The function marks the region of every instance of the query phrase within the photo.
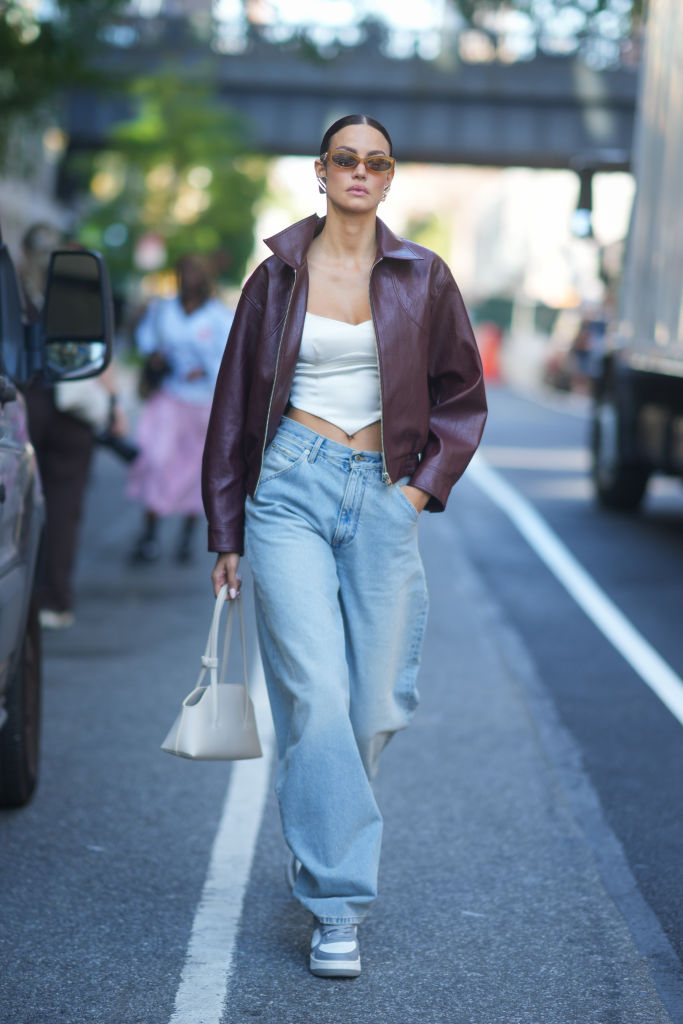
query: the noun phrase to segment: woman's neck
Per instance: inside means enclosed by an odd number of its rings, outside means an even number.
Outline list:
[[[345,216],[335,211],[333,207],[329,207],[324,227],[315,240],[318,251],[326,257],[333,260],[363,266],[373,262],[376,254],[376,217],[374,211],[366,216]]]

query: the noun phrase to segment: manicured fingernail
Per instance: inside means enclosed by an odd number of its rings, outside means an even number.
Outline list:
[[[232,588],[229,591],[229,595],[231,599],[235,599],[237,596],[238,591],[236,589]]]

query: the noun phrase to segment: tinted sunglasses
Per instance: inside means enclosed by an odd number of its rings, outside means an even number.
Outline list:
[[[372,155],[362,159],[352,152],[342,149],[338,149],[331,152],[325,153],[321,158],[323,163],[328,159],[337,167],[348,170],[356,168],[359,163],[363,163],[368,171],[375,173],[386,173],[394,168],[395,161],[393,157],[380,154]]]

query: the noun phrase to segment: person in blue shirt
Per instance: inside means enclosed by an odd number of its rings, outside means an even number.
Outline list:
[[[136,330],[136,343],[140,352],[157,363],[159,384],[144,404],[138,427],[137,440],[141,453],[131,467],[126,492],[128,497],[141,502],[144,508],[143,528],[132,551],[132,561],[149,564],[159,557],[158,527],[160,518],[173,515],[184,518],[176,553],[179,562],[190,560],[193,531],[198,517],[203,513],[200,483],[202,453],[216,378],[234,313],[212,295],[212,279],[208,261],[200,255],[187,254],[177,264],[178,292],[175,297],[153,302]]]

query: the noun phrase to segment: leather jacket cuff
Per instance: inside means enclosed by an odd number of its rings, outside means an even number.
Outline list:
[[[213,529],[209,525],[208,532],[208,551],[218,553],[238,553],[241,557],[244,553],[244,530],[243,525],[233,530],[225,529]]]

